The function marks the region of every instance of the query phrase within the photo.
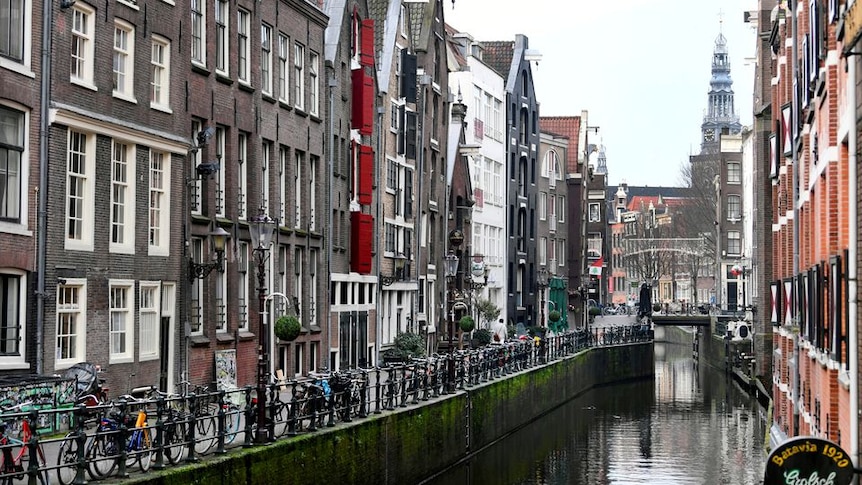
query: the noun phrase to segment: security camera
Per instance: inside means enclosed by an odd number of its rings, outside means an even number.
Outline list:
[[[208,162],[197,165],[196,170],[198,176],[211,176],[220,170],[220,162],[216,160],[213,160]]]

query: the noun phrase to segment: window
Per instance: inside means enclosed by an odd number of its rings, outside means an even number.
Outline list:
[[[294,176],[294,180],[295,202],[294,200],[295,211],[294,228],[301,229],[302,211],[302,168],[304,164],[304,153],[302,152],[296,151]]]
[[[16,223],[22,223],[22,186],[25,181],[22,171],[26,169],[22,164],[22,160],[27,160],[24,155],[25,131],[25,113],[9,108],[0,106],[0,221]]]
[[[290,161],[288,148],[282,145],[280,149],[279,166],[280,171],[279,184],[279,194],[280,198],[279,203],[279,212],[278,216],[279,220],[284,221],[286,220],[289,208],[287,193],[288,194],[289,177],[288,170]]]
[[[266,140],[262,141],[261,170],[262,174],[261,183],[262,184],[260,196],[261,196],[260,206],[264,209],[267,214],[269,214],[269,201],[270,195],[268,166],[269,168],[272,147],[272,143]]]
[[[539,192],[537,206],[539,214],[539,220],[543,221],[547,219],[547,193],[543,192]]]
[[[134,233],[135,191],[134,179],[135,167],[134,162],[135,158],[133,148],[127,144],[113,139],[111,171],[111,194],[110,251],[115,252],[133,253],[134,249],[133,237]]]
[[[11,60],[18,64],[30,65],[31,25],[31,0],[4,0],[0,5],[0,30],[3,34],[0,38],[0,65],[4,65],[7,59]]]
[[[315,204],[317,201],[317,195],[316,191],[317,187],[316,178],[316,172],[319,164],[319,160],[317,156],[312,155],[310,157],[308,190],[309,190],[308,198],[310,202],[308,216],[309,214],[308,226],[308,230],[312,231],[316,230],[316,217]]]
[[[556,199],[557,204],[556,213],[557,221],[561,223],[565,222],[565,215],[566,199],[561,196]]]
[[[228,23],[229,11],[229,0],[217,0],[215,4],[216,40],[216,55],[215,66],[217,71],[226,75],[229,75],[228,57],[229,53],[229,27]]]
[[[95,136],[70,130],[68,136],[67,172],[66,189],[66,249],[92,250],[94,188],[93,180],[94,172]]]
[[[0,363],[12,357],[12,362],[23,362],[23,356],[21,351],[24,346],[22,330],[26,315],[25,280],[24,274],[0,273]]]
[[[194,63],[206,65],[206,9],[205,0],[191,0],[191,58]]]
[[[189,304],[190,335],[195,336],[203,335],[203,328],[202,324],[203,318],[203,279],[196,278],[191,281]],[[189,256],[194,261],[202,261],[203,253],[203,240],[200,238],[192,238],[189,252]]]
[[[239,283],[237,290],[238,322],[238,329],[242,331],[247,331],[249,326],[249,311],[248,307],[249,303],[248,299],[249,295],[249,270],[248,255],[249,251],[247,242],[240,242],[238,246],[237,265],[238,265]]]
[[[56,359],[55,368],[66,368],[78,362],[86,360],[86,279],[67,279],[66,283],[57,287],[57,299],[56,306],[57,322],[56,349],[55,353]]]
[[[742,181],[741,164],[737,162],[727,162],[727,182],[730,184],[740,184]]]
[[[589,203],[589,215],[588,222],[601,222],[600,207],[600,203]]]
[[[237,176],[238,178],[237,204],[237,219],[247,219],[247,195],[248,191],[247,182],[247,167],[248,145],[248,135],[244,133],[239,133],[237,143],[237,153],[239,168]]]
[[[94,11],[77,2],[73,7],[72,18],[71,47],[70,81],[95,89],[93,82],[94,56]]]
[[[260,61],[261,77],[261,89],[263,93],[272,94],[272,28],[266,24],[262,24],[261,29],[261,57]]]
[[[547,263],[548,239],[544,236],[540,238],[539,244],[537,248],[538,254],[538,263],[541,265],[546,265]]]
[[[227,314],[227,271],[215,272],[215,325],[217,333],[224,333],[228,331]]]
[[[190,209],[193,214],[201,214],[202,206],[202,182],[200,177],[194,176],[188,185],[189,195],[189,201]],[[190,174],[196,174],[196,168],[202,161],[202,150],[198,149],[193,151],[189,158],[190,164]],[[202,123],[196,120],[192,122],[192,133],[196,139],[203,128]]]
[[[727,198],[727,220],[733,222],[737,222],[741,220],[741,197],[737,195],[729,195]]]
[[[134,338],[134,333],[132,311],[133,300],[131,293],[133,283],[128,281],[110,281],[109,286],[109,363],[127,362],[132,360],[132,350]]]
[[[220,168],[215,175],[215,211],[217,216],[225,217],[225,203],[226,185],[225,174],[226,170]],[[215,132],[215,153],[220,167],[224,165],[225,156],[226,130],[223,126],[217,126]]]
[[[161,301],[160,303],[161,289],[158,282],[141,282],[139,293],[139,318],[140,322],[139,349],[140,360],[151,360],[159,357],[159,329]]]
[[[387,169],[387,188],[394,190],[398,188],[398,167],[397,163],[393,160],[388,160]]]
[[[502,131],[501,129],[502,117],[501,113],[502,109],[502,103],[499,99],[494,99],[494,111],[493,118],[492,122],[494,127],[494,134],[493,138],[497,140],[502,140]]]
[[[152,68],[151,91],[150,102],[152,108],[160,109],[170,112],[169,106],[170,104],[170,43],[166,40],[160,37],[154,35],[152,41],[151,64]]]
[[[170,173],[169,156],[163,153],[150,150],[149,189],[149,248],[151,254],[168,255],[169,236],[168,225],[170,221],[169,184],[168,178]]]
[[[727,255],[738,255],[742,253],[741,239],[741,235],[739,231],[727,231]]]
[[[309,91],[310,89],[309,98],[309,113],[316,116],[319,112],[319,83],[318,79],[319,71],[319,56],[313,53],[310,55],[309,74]]]
[[[289,39],[284,35],[279,33],[278,48],[278,86],[279,92],[278,96],[280,101],[288,102],[289,91],[288,78],[288,61]]]
[[[240,81],[248,84],[250,83],[249,74],[250,50],[249,36],[250,30],[250,12],[239,8],[238,13],[238,24],[237,28],[238,38],[237,48],[238,62],[238,77]]]
[[[124,22],[119,21],[115,21],[113,55],[113,95],[129,100],[134,101],[134,67],[135,63],[134,56],[134,30],[132,26]]]
[[[557,250],[555,254],[557,266],[561,267],[565,266],[565,255],[566,243],[565,239],[557,239]]]
[[[305,109],[304,100],[305,93],[304,76],[304,46],[298,43],[296,43],[294,47],[294,69],[295,73],[294,77],[295,87],[295,97],[294,104],[297,109]]]

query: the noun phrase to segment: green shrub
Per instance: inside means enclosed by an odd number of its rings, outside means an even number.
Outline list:
[[[597,316],[601,314],[601,310],[599,307],[595,306],[590,306],[588,312],[589,316]]]
[[[549,314],[548,318],[550,322],[557,322],[561,319],[561,315],[559,311],[557,310],[552,310]]]
[[[279,339],[289,341],[295,340],[299,335],[301,331],[301,324],[298,318],[294,316],[283,315],[276,320],[274,328],[274,333]]]
[[[468,333],[472,331],[475,327],[475,323],[473,318],[469,315],[465,315],[460,319],[459,324],[460,327],[463,332]]]
[[[487,329],[478,329],[473,335],[475,340],[482,346],[489,344],[491,342],[492,336],[491,332]]]
[[[383,356],[385,360],[408,360],[414,357],[423,357],[425,354],[425,343],[423,338],[417,334],[409,332],[401,332],[395,337],[394,346],[384,351]]]

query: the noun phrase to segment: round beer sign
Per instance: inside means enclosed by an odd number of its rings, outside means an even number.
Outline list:
[[[854,475],[854,468],[849,455],[838,445],[830,441],[813,437],[797,437],[783,443],[772,451],[767,461],[763,485],[811,484],[850,485]]]

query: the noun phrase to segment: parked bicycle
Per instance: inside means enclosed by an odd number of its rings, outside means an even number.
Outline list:
[[[29,417],[25,417],[22,413],[20,419],[20,439],[14,437],[9,434],[9,421],[0,423],[0,457],[2,461],[0,465],[0,485],[11,485],[13,481],[23,479],[28,476],[34,458],[31,454],[29,445],[34,433],[34,425]],[[41,443],[37,443],[35,461],[38,468],[35,472],[37,481],[40,485],[50,485],[50,478],[46,466],[45,454]],[[24,411],[27,407],[35,405],[33,401],[27,401],[2,410],[4,414]]]
[[[100,418],[96,431],[87,447],[86,458],[90,465],[89,472],[94,479],[103,479],[109,477],[119,468],[121,460],[125,460],[124,467],[131,467],[137,464],[142,473],[149,470],[156,451],[153,445],[152,432],[148,425],[147,419],[146,402],[129,395],[121,397],[118,404],[114,406]],[[127,405],[137,408],[136,412],[128,413],[126,409]]]

